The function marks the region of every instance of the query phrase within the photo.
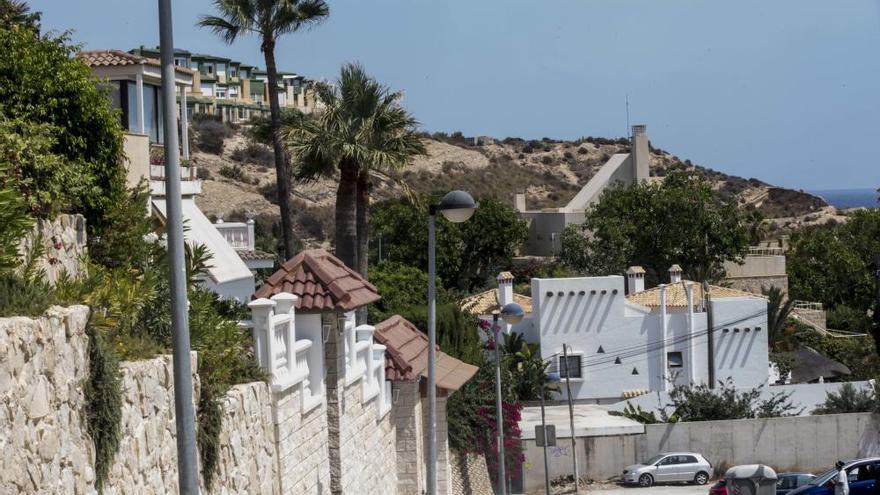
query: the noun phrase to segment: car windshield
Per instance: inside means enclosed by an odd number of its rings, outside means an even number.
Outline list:
[[[809,484],[818,486],[823,485],[829,481],[837,474],[838,470],[836,469],[832,469],[819,475],[812,480]]]
[[[646,465],[652,465],[656,463],[665,457],[664,455],[658,455],[651,458],[643,463]]]

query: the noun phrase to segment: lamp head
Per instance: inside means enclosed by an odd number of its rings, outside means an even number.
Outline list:
[[[501,308],[501,317],[507,324],[514,325],[522,321],[525,315],[523,308],[517,303],[510,303]]]
[[[470,194],[464,191],[456,190],[448,193],[443,197],[437,207],[446,219],[454,223],[460,223],[466,221],[471,217],[478,206]]]

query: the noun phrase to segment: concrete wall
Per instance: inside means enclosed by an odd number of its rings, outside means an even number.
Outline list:
[[[54,285],[60,276],[65,273],[75,278],[83,272],[82,261],[87,252],[87,237],[85,220],[82,215],[74,214],[62,214],[51,220],[38,219],[31,232],[19,242],[19,254],[24,259],[30,254],[34,253],[35,243],[39,242],[42,247],[43,254],[36,262],[36,267],[45,272],[45,280]]]
[[[533,318],[540,339],[542,356],[551,360],[551,370],[556,371],[563,344],[569,345],[569,353],[581,356],[582,378],[571,381],[572,395],[577,399],[603,400],[622,397],[623,392],[629,390],[663,390],[668,388],[667,377],[676,376],[677,383],[704,383],[708,381],[708,345],[706,312],[696,312],[693,317],[693,335],[689,327],[687,314],[679,310],[666,315],[666,336],[663,335],[662,316],[657,312],[646,312],[629,304],[624,297],[624,278],[619,276],[532,280]],[[726,298],[713,301],[716,328],[730,328],[729,332],[715,331],[715,347],[716,379],[732,378],[737,386],[752,387],[768,382],[766,319],[766,301],[758,298]],[[670,352],[682,353],[683,367],[664,369],[663,357]],[[758,326],[764,331],[751,331]]]
[[[831,468],[837,460],[880,455],[880,417],[867,413],[834,415],[650,425],[645,425],[645,434],[578,438],[575,447],[581,477],[600,480],[618,476],[627,465],[643,461],[658,453],[668,451],[693,451],[702,453],[718,470],[738,464],[762,463],[774,467],[777,471],[800,470],[818,473]],[[541,489],[544,480],[543,449],[536,446],[534,440],[523,441],[526,460],[524,466],[524,489],[528,491]],[[548,448],[551,479],[572,474],[572,450],[569,439],[557,439],[557,446]]]
[[[129,188],[137,186],[142,179],[149,180],[150,176],[150,149],[149,136],[127,132],[123,134],[123,152],[125,156],[123,162],[126,169],[126,184]]]
[[[788,293],[788,279],[786,271],[786,257],[782,255],[746,255],[743,265],[735,262],[725,262],[724,267],[726,274],[725,281],[735,288],[758,294],[762,294],[764,288],[776,287]]]
[[[555,256],[561,248],[561,236],[565,227],[571,224],[582,224],[586,216],[583,211],[535,211],[519,212],[520,218],[528,222],[528,236],[521,249],[521,254],[531,256]]]
[[[397,495],[421,495],[425,486],[426,467],[424,455],[423,414],[419,388],[420,379],[411,381],[398,381],[393,383],[393,393],[396,398],[392,412],[393,418],[397,432],[396,441],[397,461]]]

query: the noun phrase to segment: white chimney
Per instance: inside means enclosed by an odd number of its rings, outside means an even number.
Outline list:
[[[682,268],[677,264],[673,264],[669,269],[670,279],[670,283],[676,283],[681,282],[682,278]]]
[[[632,126],[631,147],[631,152],[633,171],[634,182],[638,182],[649,178],[650,154],[649,141],[646,132],[646,126],[642,124]]]
[[[631,295],[644,291],[645,287],[644,279],[645,271],[641,266],[632,266],[626,271],[627,285],[627,293]]]
[[[499,310],[507,304],[514,302],[513,297],[513,285],[514,277],[511,272],[502,272],[497,276],[498,286],[498,293],[497,295]]]

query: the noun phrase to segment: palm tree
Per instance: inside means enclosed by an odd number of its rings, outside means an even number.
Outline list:
[[[23,26],[39,31],[41,16],[41,12],[31,12],[30,8],[25,1],[19,0],[0,0],[0,27],[11,29],[15,29],[19,26]]]
[[[425,146],[416,132],[417,122],[399,103],[401,93],[395,92],[371,78],[359,64],[345,64],[335,87],[320,84],[316,94],[324,106],[323,112],[314,120],[305,120],[285,130],[286,141],[299,160],[298,177],[306,180],[322,177],[334,176],[338,170],[339,180],[336,198],[335,227],[336,255],[348,266],[367,276],[369,204],[371,192],[370,175],[372,171],[391,171],[406,166],[414,156],[426,153]]]
[[[198,26],[209,28],[228,44],[233,44],[241,34],[253,34],[259,36],[267,70],[271,129],[276,172],[277,193],[280,210],[282,234],[285,258],[291,258],[294,254],[292,212],[290,185],[291,181],[288,164],[280,134],[281,122],[281,114],[278,99],[278,78],[274,52],[278,37],[318,23],[329,15],[329,6],[322,0],[214,0],[214,4],[219,16],[201,16]]]
[[[763,291],[768,300],[767,316],[768,324],[768,339],[771,350],[780,351],[783,347],[787,347],[789,336],[785,335],[785,330],[787,322],[794,308],[794,299],[787,299],[782,290],[777,287],[772,287],[765,289]]]

